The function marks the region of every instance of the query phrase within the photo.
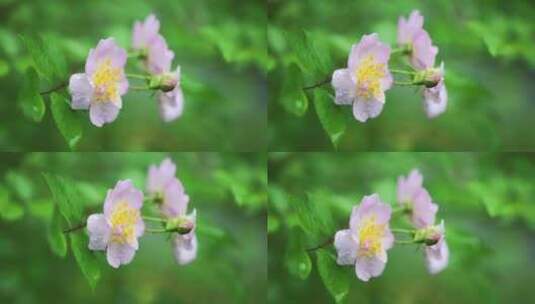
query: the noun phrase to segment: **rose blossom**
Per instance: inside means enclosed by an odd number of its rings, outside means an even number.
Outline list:
[[[160,209],[163,216],[168,219],[168,223],[173,223],[173,228],[182,227],[186,226],[188,230],[186,234],[174,233],[173,246],[174,254],[177,261],[181,266],[190,263],[196,258],[198,242],[195,231],[196,225],[196,213],[195,209],[191,214],[187,215],[187,209],[189,201],[189,196],[185,193],[185,189],[179,179],[175,177],[176,167],[174,163],[169,159],[165,159],[159,166],[150,166],[149,171],[149,177],[147,183],[147,188],[148,192],[154,195],[160,204]],[[186,223],[182,226],[177,223]]]
[[[122,106],[121,96],[127,93],[128,87],[128,81],[125,76],[124,71],[124,67],[126,63],[127,55],[126,51],[118,46],[113,38],[109,38],[100,41],[95,49],[91,49],[87,58],[85,68],[85,73],[78,73],[71,76],[69,82],[69,91],[72,96],[71,105],[72,109],[79,110],[84,110],[89,109],[90,120],[95,126],[100,127],[115,120]]]
[[[149,72],[153,74],[159,74],[168,71],[170,65],[175,53],[168,49],[166,41],[159,33],[160,24],[155,15],[152,14],[147,17],[143,23],[137,21],[135,22],[132,36],[132,46],[134,50],[140,51],[145,59],[144,60],[145,65]]]
[[[337,263],[340,265],[355,265],[355,271],[358,278],[364,281],[368,281],[372,277],[376,277],[382,274],[387,261],[387,250],[393,246],[394,238],[390,230],[389,225],[391,214],[391,207],[381,201],[377,193],[363,198],[360,205],[353,208],[349,224],[349,229],[341,230],[336,233],[334,243],[337,253]]]
[[[401,175],[398,179],[398,186],[397,191],[398,203],[406,208],[410,211],[411,221],[415,227],[422,228],[433,224],[435,220],[435,215],[438,210],[438,206],[432,202],[430,195],[422,186],[423,178],[418,170],[414,169],[410,173],[406,178]]]
[[[107,254],[107,261],[112,267],[117,268],[121,265],[130,263],[134,256],[135,252],[138,248],[138,238],[143,235],[145,227],[140,212],[143,202],[143,193],[135,188],[129,179],[117,183],[114,189],[108,190],[104,205],[104,213],[90,215],[87,220],[87,229],[89,233],[90,242],[88,246],[90,250],[106,250]]]
[[[358,44],[353,45],[348,59],[347,68],[343,69],[339,69],[334,72],[332,78],[332,85],[336,92],[335,103],[339,105],[352,105],[354,117],[359,121],[364,122],[369,118],[377,117],[381,113],[385,100],[385,96],[384,92],[392,86],[393,79],[391,74],[388,69],[388,61],[390,57],[390,47],[386,44],[379,41],[377,33],[368,35],[364,35]]]

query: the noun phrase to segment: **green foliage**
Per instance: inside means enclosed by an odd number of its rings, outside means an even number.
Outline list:
[[[303,90],[304,84],[302,74],[297,64],[291,63],[287,71],[287,79],[284,81],[282,91],[283,95],[280,101],[284,107],[287,111],[298,116],[303,116],[306,112],[308,108],[308,100]]]
[[[79,195],[72,181],[57,175],[49,173],[43,173],[44,178],[53,196],[55,202],[60,212],[71,227],[78,224],[84,220],[82,216],[82,209],[80,208]]]
[[[425,18],[424,27],[439,50],[436,63],[444,62],[448,101],[447,111],[433,119],[427,119],[422,103],[422,90],[405,86],[394,86],[386,92],[386,103],[379,117],[361,123],[350,117],[350,107],[337,106],[347,117],[345,135],[337,139],[336,148],[343,151],[442,151],[446,150],[469,151],[534,150],[535,135],[528,131],[534,111],[532,105],[533,93],[529,86],[533,77],[531,71],[535,61],[533,37],[535,29],[532,19],[535,9],[524,0],[509,1],[505,4],[495,1],[472,0],[466,1],[405,1],[380,5],[374,0],[350,1],[303,1],[275,1],[269,4],[268,47],[275,61],[275,76],[269,78],[270,96],[269,121],[270,147],[277,151],[324,151],[333,148],[332,134],[326,128],[321,116],[302,115],[298,117],[288,117],[294,110],[279,102],[292,98],[297,93],[281,89],[294,73],[289,63],[297,61],[306,87],[320,83],[329,78],[336,69],[345,68],[352,45],[358,43],[363,34],[378,33],[381,41],[397,48],[397,21],[400,16],[408,16],[412,10],[418,9]],[[406,60],[391,55],[390,68],[405,68]],[[332,87],[326,84],[323,88],[334,95]],[[503,128],[501,122],[507,122],[507,128]]]
[[[24,209],[17,203],[12,201],[8,190],[4,187],[0,186],[0,217],[5,220],[10,221],[15,221],[21,219],[24,214]]]
[[[511,283],[499,290],[494,289],[495,278],[522,278],[522,282],[529,282],[535,276],[525,266],[525,261],[531,259],[531,254],[525,252],[525,241],[534,232],[533,218],[535,214],[533,207],[535,161],[533,155],[510,153],[495,154],[457,153],[272,153],[269,160],[269,222],[273,217],[275,222],[268,235],[269,264],[271,303],[284,302],[285,298],[300,302],[369,302],[388,303],[395,299],[406,303],[435,302],[441,303],[458,302],[485,303],[521,300],[533,294],[525,283]],[[346,229],[352,208],[359,204],[363,196],[378,193],[382,199],[396,207],[397,176],[406,175],[414,168],[418,168],[424,176],[423,184],[439,207],[436,221],[445,220],[446,239],[450,252],[449,265],[443,272],[432,276],[427,272],[422,247],[397,245],[388,252],[388,262],[382,275],[367,282],[358,281],[353,266],[341,266],[336,264],[336,253],[331,239],[339,229]],[[299,277],[299,265],[303,264],[306,248],[317,248],[311,252],[311,258],[316,260],[306,279],[295,282],[294,277]],[[408,228],[407,218],[402,217],[391,221],[391,228]],[[517,288],[524,291],[517,295]]]
[[[44,116],[46,108],[42,97],[39,93],[39,79],[35,69],[30,67],[26,72],[22,88],[19,94],[18,102],[19,106],[22,110],[23,114],[30,119],[36,122],[40,122]]]
[[[54,206],[52,218],[48,226],[47,231],[47,239],[51,249],[55,254],[61,257],[65,257],[67,252],[67,243],[65,235],[62,228],[62,219],[61,215],[57,206]]]
[[[73,149],[87,151],[105,150],[110,151],[215,151],[224,150],[257,151],[266,146],[267,133],[259,131],[266,128],[267,110],[265,78],[267,70],[272,68],[274,63],[266,48],[266,23],[265,4],[254,1],[237,5],[231,0],[225,0],[216,2],[191,0],[170,3],[165,0],[146,1],[140,0],[120,0],[111,7],[103,0],[75,6],[68,0],[57,0],[53,6],[41,1],[32,1],[1,7],[9,17],[3,18],[0,27],[0,88],[2,100],[17,100],[17,102],[5,102],[0,105],[0,112],[5,114],[1,121],[0,144],[9,150],[24,151],[53,151]],[[86,59],[91,48],[95,48],[100,39],[114,37],[121,48],[130,49],[134,22],[143,20],[152,12],[160,21],[160,32],[175,55],[172,64],[173,70],[179,65],[182,71],[181,82],[185,100],[184,111],[180,118],[170,123],[162,122],[157,99],[157,92],[142,92],[131,90],[122,97],[124,106],[115,121],[103,128],[93,127],[83,110],[72,113],[81,121],[81,130],[75,121],[73,131],[61,124],[49,123],[57,117],[45,115],[45,107],[54,105],[48,94],[36,95],[68,83],[70,75],[83,72]],[[131,57],[126,67],[127,73],[142,73],[141,64]],[[41,123],[38,127],[13,114],[19,107],[25,117]],[[63,87],[57,91],[70,100],[67,88]],[[36,77],[26,75],[28,69],[34,69]],[[65,108],[57,106],[62,114],[68,114]],[[131,78],[131,86],[141,84]],[[94,16],[100,16],[101,21],[95,22]]]
[[[86,234],[78,232],[79,233],[71,233],[70,236],[71,248],[76,261],[82,272],[85,277],[93,290],[96,286],[96,285],[100,278],[101,274],[97,257],[97,253],[88,250],[88,246],[89,240]]]
[[[5,177],[6,183],[15,193],[21,200],[25,201],[29,201],[32,197],[34,192],[32,184],[28,177],[15,171],[8,171]]]
[[[238,206],[242,207],[246,207],[252,210],[260,210],[265,208],[267,197],[266,198],[267,178],[265,172],[262,170],[251,170],[251,168],[247,166],[236,166],[236,167],[223,170],[219,170],[215,172],[214,176],[218,184],[229,190]]]
[[[348,109],[334,104],[332,96],[324,90],[320,89],[316,89],[314,93],[314,103],[317,115],[325,131],[328,135],[334,147],[336,148],[341,138],[345,133],[347,121],[344,111]]]
[[[319,50],[310,33],[301,30],[293,32],[289,32],[286,34],[286,38],[301,67],[304,72],[314,76],[324,77],[330,74],[330,59],[329,54],[324,52],[323,50]]]
[[[317,258],[316,260],[319,274],[326,288],[334,299],[336,303],[344,303],[349,292],[350,282],[350,272],[336,264],[336,257],[330,252],[323,250],[319,250],[316,254]]]
[[[61,95],[56,93],[52,93],[50,97],[51,99],[51,109],[53,117],[57,127],[62,135],[65,139],[70,149],[74,150],[74,149],[82,137],[83,133],[82,124],[82,118],[79,113],[77,113],[70,108],[69,103],[67,99]]]
[[[0,220],[4,232],[0,237],[0,259],[8,265],[0,270],[3,279],[1,300],[11,303],[25,294],[32,303],[60,297],[66,302],[104,302],[114,298],[121,298],[134,303],[149,297],[156,302],[192,301],[202,303],[212,302],[214,293],[224,303],[246,303],[258,301],[266,295],[267,274],[266,270],[265,215],[267,179],[264,154],[204,153],[38,153],[18,154],[4,154],[0,175],[5,177],[0,184]],[[145,188],[148,166],[158,164],[167,156],[177,164],[178,174],[190,199],[188,212],[197,211],[196,233],[199,244],[196,261],[187,265],[177,265],[173,250],[173,235],[145,233],[139,240],[140,245],[133,262],[115,269],[106,262],[106,251],[92,251],[88,249],[88,235],[83,225],[90,214],[102,212],[106,192],[120,180],[129,178],[140,191]],[[23,213],[15,222],[4,216],[8,206],[18,206]],[[146,201],[142,209],[143,215],[155,217],[160,215],[156,205]],[[156,228],[158,224],[146,221],[147,227]],[[54,273],[54,280],[50,279],[50,268]],[[231,185],[238,189],[234,194]],[[165,286],[176,286],[170,289]]]
[[[40,76],[48,80],[52,83],[58,81],[64,81],[67,75],[65,63],[54,44],[45,43],[42,38],[39,36],[20,35],[19,37],[33,60],[33,64]]]
[[[288,236],[288,241],[286,255],[286,266],[290,274],[303,280],[307,278],[311,271],[312,267],[310,258],[306,250],[306,240],[304,232],[298,227],[294,227],[292,231]]]

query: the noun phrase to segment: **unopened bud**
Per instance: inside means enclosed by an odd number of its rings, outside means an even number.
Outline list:
[[[430,226],[416,231],[414,237],[414,242],[417,243],[423,243],[428,246],[432,246],[436,244],[443,238],[444,234],[444,227],[442,223],[440,224],[442,225]]]
[[[423,85],[428,88],[436,87],[443,77],[443,70],[440,68],[428,68],[428,69],[417,72],[414,76],[413,83],[419,85]]]
[[[149,81],[149,87],[150,89],[159,90],[166,92],[172,91],[176,86],[178,82],[178,79],[176,73],[167,72],[162,74],[152,76]]]
[[[166,222],[166,230],[170,232],[176,232],[180,234],[187,234],[191,231],[193,230],[195,224],[194,223],[192,219],[188,217],[178,217],[170,219]]]

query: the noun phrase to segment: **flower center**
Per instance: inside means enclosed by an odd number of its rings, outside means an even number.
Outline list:
[[[357,81],[356,87],[357,95],[369,99],[372,97],[379,98],[381,91],[381,85],[380,81],[385,75],[385,65],[378,63],[372,55],[368,55],[365,59],[361,61],[359,66],[356,71],[355,74]]]
[[[125,201],[116,205],[112,212],[110,221],[112,228],[112,241],[118,243],[123,244],[132,241],[135,237],[135,226],[140,217],[139,210],[132,207]]]
[[[359,249],[358,256],[365,256],[369,257],[374,256],[381,252],[382,248],[382,238],[384,234],[385,230],[385,225],[381,225],[376,223],[375,215],[371,217],[366,219],[360,229],[359,234]]]
[[[98,67],[93,75],[92,80],[95,87],[95,100],[101,102],[107,102],[119,99],[118,92],[118,83],[120,79],[121,73],[121,69],[112,67],[111,60],[108,58],[99,63]]]

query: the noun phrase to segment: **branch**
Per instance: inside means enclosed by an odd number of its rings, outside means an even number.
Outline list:
[[[42,95],[48,94],[61,89],[67,86],[67,82],[65,81],[48,90],[39,93]]]
[[[64,233],[69,233],[75,231],[76,231],[85,227],[86,226],[86,222],[82,223],[81,223],[73,227],[67,229],[62,232]]]
[[[306,251],[311,252],[309,251],[314,251],[318,249],[320,249],[327,246],[328,245],[332,244],[334,240],[332,236],[331,238],[330,238],[321,244],[317,246],[310,248],[306,249]]]
[[[303,90],[307,90],[317,88],[315,87],[319,87],[330,82],[331,81],[331,77],[329,77],[320,82],[310,86],[304,87]]]

